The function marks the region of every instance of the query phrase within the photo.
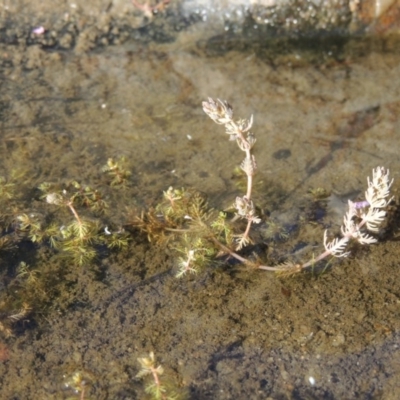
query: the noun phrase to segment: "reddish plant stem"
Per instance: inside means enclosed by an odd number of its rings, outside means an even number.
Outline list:
[[[79,225],[82,225],[82,222],[77,212],[74,207],[72,202],[70,200],[67,204],[67,205],[70,209],[74,216],[77,221],[78,221]]]

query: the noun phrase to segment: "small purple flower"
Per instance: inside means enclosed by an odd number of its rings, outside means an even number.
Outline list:
[[[368,201],[364,200],[365,201],[354,202],[353,205],[356,209],[364,208],[370,206],[370,203]]]
[[[41,35],[45,33],[45,28],[43,26],[39,26],[39,27],[33,29],[32,32],[33,34],[37,35]]]

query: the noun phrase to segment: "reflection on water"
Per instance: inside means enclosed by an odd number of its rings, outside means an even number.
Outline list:
[[[276,216],[296,209],[296,225],[309,189],[324,188],[338,198],[363,191],[372,168],[382,165],[390,169],[396,182],[399,178],[399,162],[400,56],[398,52],[368,51],[362,57],[344,47],[339,60],[327,57],[329,49],[320,54],[325,62],[315,62],[319,57],[308,48],[304,53],[294,46],[289,53],[264,56],[255,50],[221,52],[212,55],[189,40],[185,44],[153,45],[146,49],[133,44],[80,56],[32,51],[27,65],[2,67],[3,80],[0,96],[1,133],[1,169],[4,174],[17,164],[30,170],[33,190],[39,182],[78,179],[90,181],[109,157],[126,156],[133,172],[135,203],[151,205],[169,185],[197,188],[208,194],[214,207],[225,208],[239,191],[232,176],[234,168],[242,161],[240,152],[202,112],[200,102],[209,96],[229,100],[238,118],[254,115],[255,151],[259,171],[254,200]],[[346,382],[339,360],[331,361],[328,355],[346,346],[353,352],[362,352],[363,348],[355,343],[365,328],[356,328],[378,307],[389,307],[394,318],[368,321],[376,335],[378,348],[383,360],[392,368],[388,385],[393,388],[394,378],[400,371],[391,363],[388,350],[395,343],[380,345],[399,326],[393,322],[398,311],[399,293],[390,293],[394,286],[379,288],[387,297],[365,299],[346,309],[346,300],[337,308],[330,304],[324,280],[282,282],[269,278],[241,303],[239,312],[228,304],[234,297],[227,285],[247,281],[248,272],[237,279],[227,275],[176,282],[173,278],[158,283],[156,295],[148,287],[132,289],[126,308],[138,310],[143,300],[154,305],[154,316],[163,308],[158,326],[146,311],[137,311],[128,327],[121,322],[122,331],[131,336],[131,349],[104,356],[105,349],[96,342],[104,360],[131,357],[141,356],[143,349],[153,348],[173,366],[183,357],[179,372],[195,398],[241,398],[247,392],[255,397],[287,395],[297,398],[343,398],[355,396],[358,387],[361,393],[382,389],[379,372],[351,369],[352,357],[345,362],[356,382]],[[186,290],[197,292],[196,302],[207,304],[209,295],[214,299],[209,308],[224,310],[209,317],[200,309],[179,311],[180,304],[186,303]],[[359,296],[374,295],[373,279],[367,283],[355,273],[353,290],[360,290]],[[350,266],[374,274],[381,264],[377,256]],[[124,304],[95,304],[104,315],[125,313]],[[91,369],[97,369],[92,353],[81,361],[83,350],[76,348],[74,358]],[[123,289],[112,280],[127,273],[109,267],[110,282],[116,285],[107,295]],[[319,247],[323,226],[309,227],[307,233]],[[223,338],[219,337],[218,324],[225,324],[227,319],[235,321]],[[240,383],[249,373],[253,375],[253,389],[241,389]],[[326,278],[331,285],[345,273],[339,269]],[[341,223],[341,215],[321,224],[336,226]],[[167,301],[176,302],[171,316],[164,307]],[[171,344],[164,344],[159,337],[165,328]],[[373,357],[373,350],[359,356],[363,363]],[[251,327],[254,317],[264,321],[265,331],[257,324]],[[113,209],[123,219],[125,203]],[[358,298],[343,291],[341,296],[355,302]],[[373,377],[378,381],[373,387],[364,383]],[[78,330],[80,344],[89,339]],[[10,377],[14,369],[1,366]],[[120,378],[107,376],[114,385]],[[251,313],[256,310],[267,310],[258,316]],[[140,322],[144,337],[135,327]],[[348,49],[357,48],[357,44],[348,43]],[[193,340],[178,339],[193,334]],[[287,349],[295,349],[293,360]],[[198,323],[203,337],[195,332]],[[313,392],[314,383],[323,388]],[[242,294],[253,290],[243,286]],[[359,309],[366,301],[370,308]],[[152,261],[135,260],[140,265]],[[65,329],[61,322],[54,329]],[[364,342],[375,343],[369,336]],[[363,375],[358,382],[355,374]],[[307,62],[311,52],[313,62]],[[121,201],[131,201],[122,195]],[[62,350],[68,352],[70,344]]]

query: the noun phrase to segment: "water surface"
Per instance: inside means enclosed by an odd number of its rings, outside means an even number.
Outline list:
[[[100,188],[106,184],[100,170],[109,157],[125,157],[132,174],[128,189],[104,189],[111,207],[103,221],[117,225],[126,223],[129,208],[141,209],[154,206],[168,187],[192,187],[206,193],[212,206],[224,210],[241,192],[233,169],[241,163],[242,154],[219,126],[212,123],[202,111],[201,102],[209,96],[229,100],[238,119],[254,116],[255,155],[259,169],[253,198],[266,215],[284,219],[287,226],[295,226],[287,242],[269,241],[269,251],[279,262],[287,256],[305,260],[321,250],[324,228],[338,234],[347,199],[362,198],[372,168],[383,166],[390,169],[397,191],[399,175],[400,55],[396,39],[341,41],[339,46],[333,42],[325,48],[292,44],[283,53],[264,46],[228,46],[218,38],[197,40],[188,33],[174,43],[145,45],[129,42],[123,46],[100,49],[84,55],[48,52],[32,46],[22,53],[1,49],[11,62],[3,62],[0,99],[1,129],[0,174],[8,177],[15,166],[26,171],[17,212],[39,212],[51,219],[52,211],[35,188],[44,181],[62,184],[71,179]],[[83,371],[91,382],[87,398],[130,399],[143,398],[143,386],[135,377],[139,367],[136,359],[152,350],[192,399],[271,398],[397,398],[399,369],[397,362],[399,322],[398,256],[397,231],[390,226],[377,245],[354,249],[353,255],[322,276],[306,275],[282,280],[270,273],[233,268],[213,268],[179,280],[174,277],[176,266],[173,250],[148,244],[145,237],[135,236],[126,252],[106,254],[91,266],[83,268],[58,259],[51,248],[20,243],[17,251],[6,251],[2,264],[5,291],[9,280],[15,278],[17,266],[21,260],[38,270],[42,280],[49,273],[60,277],[41,310],[33,308],[29,321],[18,325],[15,336],[4,341],[9,353],[0,365],[4,398],[68,398],[73,392],[63,382],[77,371]],[[330,196],[316,207],[308,191],[322,187]]]

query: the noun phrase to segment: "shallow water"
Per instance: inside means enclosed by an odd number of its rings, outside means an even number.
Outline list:
[[[46,52],[33,46],[21,55],[3,47],[3,77],[0,97],[1,127],[0,173],[7,177],[15,165],[27,171],[18,211],[51,213],[35,189],[43,181],[62,183],[72,178],[96,187],[104,184],[100,170],[109,157],[125,156],[133,174],[127,190],[105,192],[111,206],[106,219],[113,224],[124,223],[128,207],[153,207],[168,187],[193,187],[207,194],[213,207],[225,209],[240,192],[232,170],[242,161],[239,149],[201,110],[201,102],[209,96],[229,100],[238,119],[254,115],[255,151],[258,173],[254,197],[258,206],[288,226],[296,226],[287,243],[270,243],[271,250],[280,261],[284,255],[308,258],[322,247],[323,229],[338,231],[346,198],[361,198],[372,168],[380,165],[390,169],[397,191],[400,167],[399,150],[400,58],[395,38],[373,42],[353,40],[318,51],[293,46],[281,53],[250,45],[246,52],[213,39],[200,41],[188,34],[171,44],[145,46],[131,43],[78,56],[67,53]],[[2,264],[4,281],[12,279],[19,261],[25,261],[40,274],[59,274],[45,265],[54,264],[62,269],[56,292],[51,292],[42,310],[34,309],[27,323],[18,325],[17,335],[4,341],[9,353],[0,366],[4,398],[68,398],[74,391],[65,387],[65,378],[82,370],[91,382],[87,395],[94,398],[125,399],[143,398],[143,385],[134,377],[138,370],[137,358],[153,350],[158,358],[194,399],[267,398],[397,398],[400,369],[397,364],[400,292],[398,285],[398,248],[395,229],[382,236],[382,242],[370,248],[355,250],[354,255],[320,277],[302,276],[281,280],[265,272],[213,268],[179,280],[174,277],[175,263],[171,250],[150,245],[141,237],[134,238],[127,252],[113,253],[97,261],[94,267],[81,269],[55,259],[49,248],[20,245],[17,252],[7,252]],[[319,218],[308,192],[321,187],[332,195]]]

